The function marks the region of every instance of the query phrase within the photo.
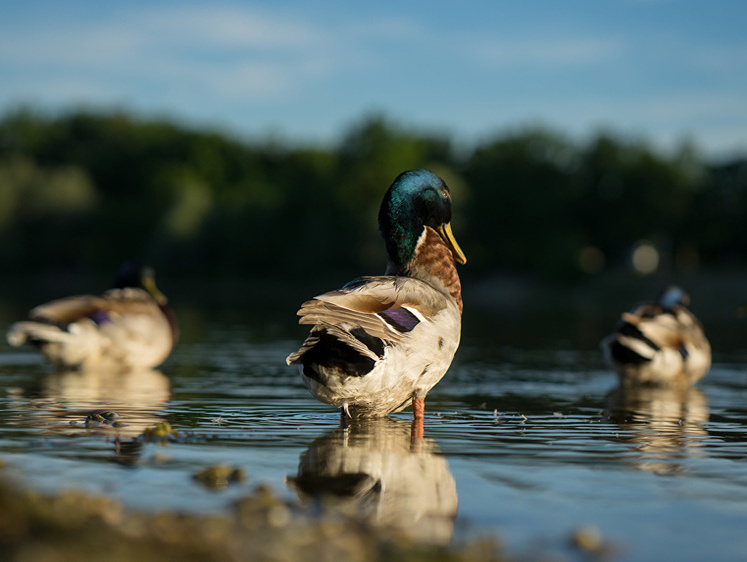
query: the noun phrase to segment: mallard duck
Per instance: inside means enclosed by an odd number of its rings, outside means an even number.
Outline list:
[[[711,365],[711,349],[700,322],[688,308],[691,297],[679,287],[667,286],[656,301],[641,305],[630,312],[623,313],[614,333],[603,339],[602,345],[606,358],[616,371],[623,384],[687,385],[695,383],[705,375]]]
[[[137,262],[127,262],[116,275],[112,289],[100,295],[86,295],[67,297],[37,306],[29,312],[29,320],[15,323],[8,329],[7,340],[13,347],[28,343],[37,347],[48,360],[60,369],[114,368],[123,369],[156,367],[167,358],[178,338],[178,329],[175,315],[167,305],[167,299],[156,287],[153,270]]]
[[[376,417],[403,410],[411,401],[415,419],[423,419],[424,399],[429,391],[445,374],[459,345],[462,308],[461,286],[455,263],[463,264],[467,261],[452,233],[450,222],[452,213],[450,192],[443,180],[430,171],[420,169],[404,172],[396,178],[385,194],[379,213],[379,228],[385,242],[388,266],[384,276],[367,276],[354,280],[340,289],[320,295],[303,304],[298,312],[300,324],[313,325],[310,334],[298,351],[287,356],[287,364],[298,364],[303,379],[313,396],[322,402],[340,407],[347,417]]]

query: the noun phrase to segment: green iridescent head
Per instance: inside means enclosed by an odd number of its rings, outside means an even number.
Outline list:
[[[453,236],[450,225],[452,213],[450,190],[442,179],[428,170],[417,169],[404,172],[397,177],[385,194],[379,213],[379,227],[386,244],[387,252],[390,260],[399,269],[404,268],[412,259],[419,239],[425,226],[430,226],[436,230],[451,250],[456,262],[462,264],[466,263],[466,259]]]

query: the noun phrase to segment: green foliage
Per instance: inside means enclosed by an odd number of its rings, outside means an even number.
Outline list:
[[[478,148],[466,164],[465,176],[473,191],[469,213],[470,244],[477,248],[474,260],[479,267],[504,266],[543,272],[554,272],[561,270],[574,260],[578,236],[573,221],[579,187],[573,173],[578,156],[570,143],[558,136],[544,130],[531,130],[498,139]]]
[[[140,120],[123,113],[78,112],[52,117],[21,109],[0,118],[0,267],[6,270],[42,271],[52,268],[81,267],[108,274],[124,259],[137,256],[153,263],[162,271],[181,274],[267,274],[318,275],[324,268],[374,273],[384,270],[384,254],[375,223],[383,192],[400,171],[425,166],[443,177],[451,187],[455,202],[454,230],[470,261],[466,274],[501,268],[552,276],[579,275],[579,256],[590,248],[609,265],[624,261],[636,241],[649,239],[674,260],[683,253],[710,264],[741,262],[747,250],[747,228],[741,219],[747,209],[747,165],[743,161],[709,169],[688,144],[672,156],[661,155],[643,142],[626,140],[605,132],[583,144],[538,127],[495,136],[458,157],[448,136],[408,130],[376,114],[351,125],[337,148],[282,146],[275,142],[242,142],[214,131],[191,130],[166,121]]]
[[[656,155],[647,146],[635,143],[625,144],[616,141],[607,135],[601,135],[592,142],[583,158],[580,173],[583,184],[581,195],[582,203],[578,218],[584,229],[584,234],[606,253],[614,256],[624,251],[634,241],[642,239],[672,239],[677,226],[683,222],[692,210],[693,196],[698,187],[694,177],[676,163],[676,158],[669,159]]]
[[[41,167],[27,157],[19,155],[10,155],[0,161],[0,257],[11,265],[30,263],[42,256],[52,265],[65,264],[75,253],[86,254],[86,226],[91,223],[98,206],[97,192],[86,170],[74,165],[65,165],[50,167]]]

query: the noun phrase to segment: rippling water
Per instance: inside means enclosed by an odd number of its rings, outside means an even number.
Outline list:
[[[139,509],[181,509],[198,514],[222,510],[256,484],[267,483],[286,497],[308,502],[322,491],[336,495],[378,523],[397,526],[418,540],[443,544],[476,536],[496,535],[517,555],[572,553],[566,542],[572,530],[594,524],[621,560],[747,560],[747,369],[743,347],[719,348],[719,339],[710,334],[717,352],[713,369],[701,385],[686,392],[655,390],[623,393],[615,389],[615,377],[604,365],[595,344],[609,326],[575,314],[561,319],[486,316],[466,318],[463,343],[452,369],[426,400],[425,439],[412,439],[409,410],[384,420],[341,425],[338,412],[310,398],[295,369],[285,366],[284,357],[299,345],[305,331],[279,315],[188,309],[180,312],[186,328],[183,341],[162,369],[114,376],[98,373],[54,373],[32,352],[0,346],[0,454],[11,472],[42,491],[74,488],[110,494]],[[218,491],[203,487],[192,477],[199,470],[218,463],[242,468],[248,481]],[[165,445],[133,439],[158,421],[169,421],[180,433],[179,439]],[[118,425],[86,426],[85,419],[93,411],[116,411]]]

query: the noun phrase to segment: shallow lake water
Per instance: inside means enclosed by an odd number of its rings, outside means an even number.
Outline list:
[[[73,489],[109,494],[140,510],[176,509],[194,513],[221,512],[258,484],[266,483],[285,498],[306,501],[323,490],[349,500],[375,521],[396,526],[416,539],[439,544],[495,535],[513,556],[581,556],[569,546],[569,535],[580,528],[595,526],[617,560],[747,560],[747,351],[734,332],[745,328],[738,321],[706,324],[714,347],[714,366],[705,380],[686,393],[651,389],[632,394],[617,392],[615,376],[604,364],[596,342],[613,326],[616,311],[569,305],[557,312],[512,306],[480,314],[466,312],[462,345],[448,374],[426,399],[425,438],[412,439],[410,410],[374,422],[341,424],[339,412],[310,398],[295,369],[284,364],[285,355],[297,348],[306,331],[294,323],[295,302],[290,308],[240,309],[206,306],[176,307],[184,328],[182,341],[161,369],[113,376],[102,373],[54,373],[33,351],[0,346],[0,457],[6,462],[5,472],[42,491]],[[245,481],[220,490],[208,489],[192,477],[201,469],[220,464],[243,469]],[[181,435],[166,445],[133,439],[160,421],[168,421]],[[86,415],[96,410],[117,412],[119,426],[85,426]],[[23,311],[20,303],[0,308],[4,325]]]

